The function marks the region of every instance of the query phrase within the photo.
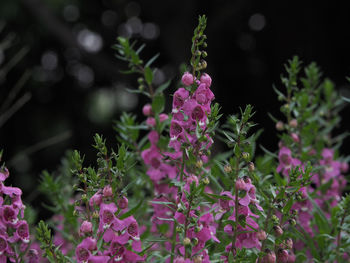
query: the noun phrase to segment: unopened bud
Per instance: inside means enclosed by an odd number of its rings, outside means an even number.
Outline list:
[[[137,79],[138,83],[141,84],[143,83],[144,79],[140,77],[140,78]]]
[[[149,116],[152,115],[152,108],[151,104],[145,104],[143,107],[142,111],[145,116]]]
[[[85,194],[84,193],[81,197],[81,199],[84,203],[87,202],[88,198],[87,200],[87,195]]]
[[[207,185],[211,182],[210,181],[208,177],[206,177],[202,180],[203,184]]]
[[[93,226],[91,222],[87,221],[83,221],[82,225],[81,223],[80,231],[80,235],[82,235],[92,233],[92,228]]]
[[[224,166],[224,169],[225,173],[231,173],[232,172],[232,168],[231,165],[228,164]]]
[[[182,231],[182,228],[179,226],[176,227],[176,232],[179,233],[183,232]]]
[[[241,178],[239,178],[237,179],[235,184],[237,189],[240,190],[244,190],[246,189],[246,185],[245,181]]]
[[[290,225],[295,226],[296,224],[296,220],[294,219],[290,219],[289,221]]]
[[[247,152],[243,152],[242,154],[242,158],[246,161],[248,161],[250,157],[250,154]]]
[[[95,219],[99,219],[99,215],[98,211],[94,211],[92,215],[92,218]]]
[[[287,263],[288,261],[289,255],[287,250],[283,249],[279,249],[277,253],[277,262],[282,263]]]
[[[183,239],[183,245],[187,246],[191,245],[191,240],[190,239],[186,237],[186,238]]]
[[[196,233],[200,232],[202,228],[198,226],[196,226],[194,230],[195,230],[195,234]]]
[[[266,249],[265,251],[266,255],[262,258],[262,263],[275,263],[276,261],[276,256],[274,252],[269,250],[270,249]]]
[[[196,163],[196,167],[198,168],[202,168],[203,164],[203,161],[202,160],[198,160]]]
[[[207,62],[204,60],[202,60],[201,63],[201,67],[202,69],[206,69],[207,67]]]
[[[205,57],[203,58],[207,57],[207,52],[206,51],[202,51],[202,57]]]
[[[291,249],[293,248],[293,242],[291,238],[288,238],[285,240],[286,248]]]
[[[255,166],[253,162],[249,162],[248,164],[248,168],[249,172],[253,172],[255,170]]]
[[[265,240],[267,237],[267,235],[265,231],[261,229],[260,229],[257,234],[257,238],[261,241]]]
[[[194,257],[193,260],[194,263],[202,263],[203,261],[202,256],[200,255],[198,255]]]
[[[294,142],[299,143],[300,141],[299,136],[295,133],[291,133],[291,137]]]
[[[106,185],[103,189],[103,196],[106,197],[112,197],[113,195],[113,191],[111,186],[110,185]]]
[[[198,243],[198,238],[192,238],[192,243],[196,246]]]
[[[274,230],[277,237],[281,236],[283,233],[283,231],[281,227],[277,225],[278,226],[274,226]]]
[[[293,128],[297,128],[298,125],[298,121],[295,119],[293,119],[289,122],[289,126]]]
[[[278,131],[282,131],[284,129],[284,125],[282,121],[278,121],[276,124],[276,128]]]
[[[197,50],[196,52],[196,56],[200,56],[201,55],[201,51]]]
[[[73,211],[73,216],[78,216],[79,214],[80,213],[76,210]]]
[[[124,196],[123,196],[118,200],[117,204],[120,210],[121,209],[126,209],[128,206],[128,199]]]
[[[143,91],[145,87],[143,86],[145,85],[139,85],[138,89],[141,91]]]

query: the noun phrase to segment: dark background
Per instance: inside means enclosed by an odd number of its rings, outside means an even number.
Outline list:
[[[199,14],[208,15],[208,26],[206,31],[208,38],[208,72],[213,78],[213,89],[217,101],[221,104],[223,114],[236,113],[248,103],[254,105],[257,112],[254,119],[264,130],[259,142],[272,151],[277,149],[274,124],[267,115],[267,111],[278,117],[280,105],[272,88],[273,84],[281,88],[280,76],[284,71],[283,64],[294,55],[298,55],[306,64],[316,61],[326,76],[332,79],[344,95],[350,93],[345,77],[350,73],[350,23],[349,8],[338,1],[258,1],[246,0],[224,1],[190,1],[186,0],[168,1],[141,1],[106,0],[102,1],[72,0],[1,0],[0,5],[0,20],[4,27],[0,34],[0,39],[4,40],[9,36],[16,36],[7,50],[0,49],[0,68],[4,65],[24,47],[29,48],[28,54],[0,81],[0,101],[3,105],[11,89],[26,70],[30,70],[32,75],[16,98],[30,94],[31,98],[5,123],[0,127],[0,148],[4,149],[3,159],[11,171],[12,182],[24,189],[25,194],[30,200],[36,196],[34,190],[42,169],[54,170],[67,149],[77,149],[86,155],[87,162],[94,160],[93,135],[97,132],[103,134],[111,146],[116,146],[115,133],[112,128],[112,120],[117,120],[120,112],[125,110],[139,114],[143,105],[148,100],[126,93],[125,88],[137,88],[136,77],[119,74],[119,70],[125,70],[127,65],[115,58],[111,47],[118,35],[128,36],[148,44],[142,55],[145,60],[160,52],[161,56],[154,65],[159,69],[154,82],[160,83],[169,78],[174,79],[168,93],[173,93],[180,77],[178,72],[181,63],[189,61],[191,38]],[[349,108],[343,112],[342,132],[349,128]],[[349,138],[342,149],[344,155],[349,154]]]

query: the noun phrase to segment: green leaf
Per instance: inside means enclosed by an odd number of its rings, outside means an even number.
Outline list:
[[[151,66],[152,63],[159,57],[160,53],[158,53],[152,57],[145,65],[145,67],[147,67]]]
[[[148,85],[151,85],[153,80],[153,73],[150,67],[146,66],[144,70],[144,76],[146,81]]]
[[[155,92],[156,94],[158,93],[162,93],[164,90],[168,88],[171,82],[171,80],[168,80],[168,81],[158,87]]]
[[[143,202],[143,200],[140,200],[140,201],[135,207],[131,209],[127,212],[124,214],[120,216],[120,220],[122,220],[126,218],[135,214],[136,212],[141,206]]]
[[[165,100],[164,95],[161,93],[159,93],[155,95],[152,102],[152,108],[153,112],[157,115],[162,112],[163,112],[164,108]]]
[[[294,202],[292,201],[294,201],[292,197],[288,200],[288,201],[286,205],[285,206],[284,208],[283,206],[283,212],[284,214],[288,214]]]

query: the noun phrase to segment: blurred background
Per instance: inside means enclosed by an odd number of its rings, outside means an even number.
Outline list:
[[[191,1],[185,0],[169,1],[127,0],[0,0],[0,111],[3,116],[0,120],[0,148],[4,150],[3,158],[11,172],[11,179],[18,186],[22,187],[26,196],[31,194],[43,169],[54,170],[67,149],[76,149],[85,154],[87,162],[94,160],[93,136],[96,132],[105,135],[110,146],[117,146],[112,125],[122,111],[135,112],[143,120],[139,113],[147,99],[127,92],[126,88],[136,89],[138,85],[135,76],[120,74],[120,70],[127,70],[127,65],[115,58],[112,47],[118,34],[148,44],[142,54],[145,61],[160,51],[160,56],[154,65],[158,68],[154,81],[156,85],[173,78],[172,84],[167,93],[173,93],[180,78],[179,68],[182,63],[189,62],[191,39],[198,15],[205,13],[208,17],[207,35],[208,39],[208,73],[213,77],[213,88],[217,102],[221,104],[223,114],[236,113],[248,103],[254,105],[257,114],[254,119],[264,130],[259,142],[272,151],[277,149],[274,124],[268,116],[267,111],[279,118],[280,105],[272,88],[273,84],[281,88],[280,76],[284,71],[283,64],[294,55],[298,55],[306,65],[315,60],[326,76],[333,80],[343,95],[349,96],[349,85],[345,77],[350,75],[350,23],[349,8],[337,1],[264,1],[242,0]],[[343,125],[339,131],[344,131],[349,128],[349,108],[343,111]],[[348,138],[341,152],[346,155],[350,154]]]

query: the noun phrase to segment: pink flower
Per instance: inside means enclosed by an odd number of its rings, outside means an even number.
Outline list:
[[[182,107],[186,99],[188,99],[189,95],[189,93],[186,89],[182,88],[180,88],[174,93],[173,100],[173,110]]]
[[[16,224],[18,221],[18,217],[17,219],[18,214],[18,210],[17,209],[13,209],[13,207],[8,205],[5,205],[0,208],[0,213],[2,216],[4,220],[5,224]]]
[[[79,263],[86,262],[90,259],[92,251],[97,249],[96,244],[97,246],[97,244],[96,240],[90,237],[86,237],[77,247],[76,250],[76,254],[77,260]]]
[[[212,80],[210,76],[206,73],[204,73],[200,78],[200,82],[206,84],[206,87],[209,88],[211,86]]]
[[[115,217],[114,213],[118,210],[115,204],[113,203],[108,204],[102,203],[100,209],[99,215],[100,219],[98,232],[99,230],[100,234],[104,229],[108,229],[114,221]]]
[[[300,141],[300,140],[299,136],[295,133],[291,133],[291,137],[294,142],[299,143]]]
[[[119,199],[118,200],[118,204],[117,202],[119,209],[126,209],[128,206],[128,199],[124,196],[123,196]]]
[[[23,220],[22,220],[20,221],[19,221],[16,227],[16,231],[14,236],[16,239],[20,239],[21,241],[25,243],[29,243],[30,236],[29,235],[29,227],[27,222]]]
[[[0,182],[1,182],[5,181],[8,177],[9,176],[9,172],[7,168],[3,168],[5,169],[0,170]]]
[[[80,230],[80,235],[88,234],[92,233],[92,228],[93,226],[91,222],[85,220],[81,225]]]
[[[277,261],[281,263],[288,263],[289,255],[287,250],[283,249],[279,249],[277,253]]]
[[[102,191],[100,190],[99,190],[90,198],[89,203],[89,205],[92,207],[96,206],[99,207],[102,201],[102,196],[100,192]]]
[[[106,197],[112,197],[113,195],[113,191],[111,186],[110,185],[106,185],[103,190],[103,196]]]
[[[286,147],[283,146],[280,150],[279,153],[279,164],[277,168],[277,172],[280,173],[282,170],[282,174],[286,176],[288,176],[289,172],[292,169],[290,168],[295,168],[296,166],[301,165],[301,163],[298,159],[292,158],[292,155],[291,150]]]
[[[7,247],[8,249],[7,238],[1,234],[0,235],[0,254],[2,254],[6,251]]]
[[[142,110],[142,111],[145,116],[149,116],[152,115],[152,106],[149,104],[145,104]]]
[[[193,84],[193,75],[188,72],[185,72],[182,77],[182,82],[185,86],[189,86]]]

